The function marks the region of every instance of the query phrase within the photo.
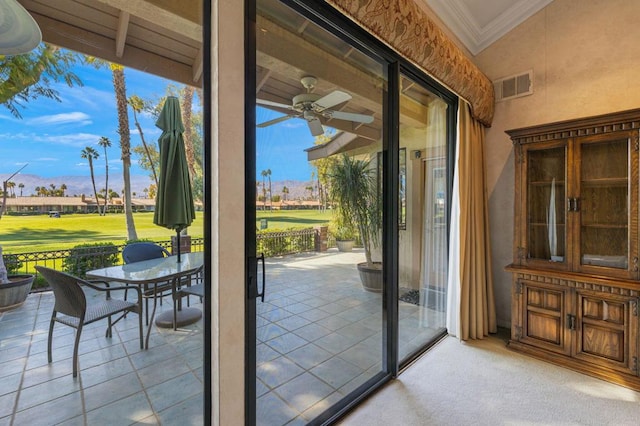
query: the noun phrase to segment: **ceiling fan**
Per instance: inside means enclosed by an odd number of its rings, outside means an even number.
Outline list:
[[[319,116],[329,119],[336,119],[363,123],[367,124],[373,122],[373,117],[369,115],[343,112],[330,109],[332,107],[352,99],[351,94],[336,90],[324,96],[315,93],[311,93],[317,82],[316,78],[312,76],[306,76],[301,79],[302,86],[306,89],[306,93],[302,93],[293,97],[291,105],[284,104],[261,99],[257,99],[257,104],[261,105],[277,107],[291,110],[292,112],[287,115],[258,124],[257,127],[262,128],[293,118],[302,118],[306,120],[310,131],[313,136],[323,135],[324,131]]]

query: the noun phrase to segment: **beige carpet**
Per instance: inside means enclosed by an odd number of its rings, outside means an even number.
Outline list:
[[[504,340],[494,337],[465,344],[449,336],[434,347],[396,379],[375,394],[344,419],[340,424],[373,426],[418,425],[640,425],[640,393],[516,353],[506,349]]]

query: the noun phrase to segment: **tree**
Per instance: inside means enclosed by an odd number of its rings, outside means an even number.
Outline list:
[[[271,175],[272,173],[270,169],[267,169],[266,172],[268,178],[269,190],[269,199],[271,200],[273,196],[272,192],[272,188]]]
[[[287,186],[283,186],[282,190],[283,196],[283,200],[286,201],[289,193],[289,188]]]
[[[99,153],[93,148],[88,146],[81,151],[81,158],[87,159],[89,164],[92,183],[98,214],[101,214],[99,200],[95,182],[95,178],[93,164],[93,160],[99,158]]]
[[[64,198],[65,194],[65,193],[67,189],[67,185],[64,183],[62,183],[60,187],[61,193],[61,194]]]
[[[111,141],[106,137],[102,136],[97,143],[104,149],[105,161],[105,188],[108,188],[108,182],[109,174],[108,167],[107,148],[111,146]],[[107,211],[107,206],[109,197],[105,197],[105,200],[103,208],[103,216]]]
[[[262,170],[261,172],[262,180],[262,184],[263,200],[266,204],[267,195],[267,192],[265,183],[265,179],[267,175],[267,171],[266,170]],[[263,204],[263,210],[266,208],[265,204]]]
[[[159,156],[155,160],[151,153],[150,149],[145,140],[143,131],[141,126],[136,115],[146,108],[146,102],[136,95],[132,95],[128,100],[128,103],[131,108],[133,112],[134,121],[139,133],[144,151],[148,162],[148,166],[152,172],[152,176],[156,185],[158,185],[158,180],[155,165],[159,160]],[[135,148],[133,152],[136,152]]]
[[[133,218],[131,199],[131,186],[130,175],[131,157],[129,124],[127,106],[126,88],[124,70],[122,66],[112,63],[110,66],[112,72],[114,89],[115,89],[118,118],[118,132],[120,137],[121,157],[123,164],[124,200],[124,210],[127,228],[128,241],[137,239],[137,235]]]
[[[23,195],[23,190],[25,186],[23,183],[19,183],[18,186],[20,190],[20,197],[24,196]]]
[[[70,88],[75,85],[82,86],[81,80],[71,70],[72,66],[80,61],[80,56],[76,53],[43,43],[36,49],[30,53],[18,55],[0,55],[0,104],[4,105],[17,119],[22,117],[18,109],[25,103],[41,96],[59,101],[58,92],[51,87],[52,83],[65,82]]]
[[[185,146],[185,152],[189,171],[192,179],[198,174],[196,170],[196,163],[193,140],[193,131],[192,108],[194,92],[194,87],[186,85],[182,90],[182,95],[181,110],[184,127],[183,138]]]
[[[14,189],[16,185],[15,182],[11,181],[8,181],[6,185],[6,188],[9,189],[9,193],[10,197],[14,198],[15,196],[15,194]]]

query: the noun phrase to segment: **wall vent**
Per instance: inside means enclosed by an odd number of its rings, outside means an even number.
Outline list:
[[[533,86],[532,82],[533,72],[531,69],[530,71],[500,79],[493,82],[495,91],[496,101],[501,101],[533,94]]]

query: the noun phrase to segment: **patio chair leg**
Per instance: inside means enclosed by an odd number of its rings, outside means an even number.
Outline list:
[[[79,343],[83,325],[81,322],[76,332],[76,336],[74,345],[73,358],[73,378],[77,377],[78,369],[78,353]]]
[[[139,321],[139,328],[140,344],[140,348],[141,350],[144,349],[143,337],[143,333],[142,316],[140,311],[138,315]],[[139,308],[141,312],[141,305],[139,302],[140,307]]]
[[[108,318],[108,327],[106,331],[105,337],[108,338],[112,338],[112,319],[110,315]]]
[[[48,350],[48,363],[52,363],[52,338],[55,320],[56,312],[54,311],[51,318],[48,337],[48,342],[47,346]]]

